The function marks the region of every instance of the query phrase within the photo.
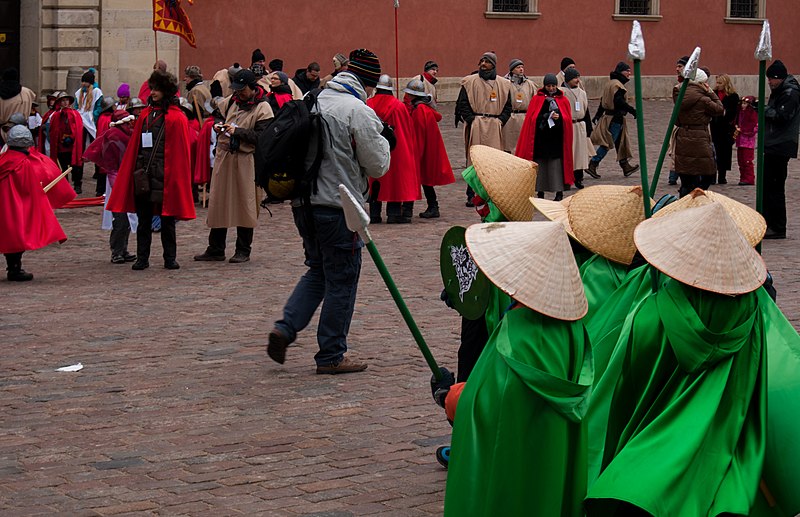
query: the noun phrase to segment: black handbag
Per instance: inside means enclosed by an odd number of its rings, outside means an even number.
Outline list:
[[[166,124],[166,120],[160,130],[154,144],[146,167],[144,168],[135,169],[132,174],[134,186],[134,194],[136,197],[149,195],[151,191],[150,182],[150,177],[149,173],[155,154],[157,148],[163,135]]]

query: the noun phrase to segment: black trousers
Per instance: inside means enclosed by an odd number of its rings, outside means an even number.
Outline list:
[[[708,189],[712,182],[716,179],[716,175],[699,175],[679,174],[680,182],[679,197],[684,197],[695,189],[700,188],[704,190]]]
[[[777,155],[765,152],[764,159],[763,214],[769,228],[779,234],[785,234],[787,223],[785,195],[785,181],[786,183],[789,157]]]
[[[152,239],[152,219],[155,207],[148,197],[137,197],[135,201],[137,214],[139,222],[137,232],[137,260],[149,261]],[[161,239],[163,250],[163,259],[166,261],[171,260],[175,260],[177,252],[175,218],[169,217],[161,216]]]
[[[73,166],[71,174],[73,186],[81,188],[83,176],[83,165],[79,166]],[[67,152],[65,153],[58,153],[57,158],[62,172],[68,169],[72,160],[72,152]]]
[[[208,253],[212,255],[224,255],[226,246],[227,228],[212,228],[209,233],[208,246]],[[246,256],[250,256],[254,232],[254,228],[237,227],[237,237],[235,247],[235,252]]]
[[[470,374],[478,360],[488,340],[488,331],[486,325],[485,314],[476,320],[469,320],[462,317],[461,336],[461,344],[458,350],[458,361],[457,382],[466,382]]]
[[[434,187],[432,186],[422,185],[424,195],[429,206],[438,206],[437,195]],[[471,196],[469,199],[472,200]],[[471,189],[468,190],[471,191]]]
[[[7,264],[7,271],[11,272],[15,272],[21,270],[21,259],[24,252],[19,252],[13,253],[4,254]]]
[[[116,213],[112,213],[112,228],[109,241],[112,257],[117,256],[124,256],[127,252],[129,238],[131,229],[127,213]]]

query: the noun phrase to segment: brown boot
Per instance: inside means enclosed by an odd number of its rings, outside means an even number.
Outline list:
[[[589,163],[588,169],[586,169],[586,173],[590,175],[592,178],[596,179],[600,179],[601,177],[597,172],[598,162],[597,162],[590,160]]]
[[[352,360],[345,356],[339,363],[326,365],[321,365],[317,366],[316,373],[319,374],[339,374],[359,372],[366,370],[368,366],[366,363],[362,363]]]
[[[621,160],[619,163],[623,171],[624,177],[628,177],[635,173],[635,172],[639,170],[639,165],[634,166],[629,164],[628,159],[624,160]]]

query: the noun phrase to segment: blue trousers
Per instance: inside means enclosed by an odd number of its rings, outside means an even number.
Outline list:
[[[618,149],[620,141],[622,128],[622,124],[612,122],[609,127],[609,131],[612,135],[615,146]],[[591,160],[597,163],[601,162],[609,151],[609,148],[602,146],[598,146],[596,150],[596,155]]]
[[[317,332],[319,351],[315,356],[315,363],[320,366],[335,364],[341,361],[347,349],[347,336],[353,315],[362,262],[361,249],[364,244],[357,234],[347,228],[343,210],[329,207],[312,206],[310,219],[305,208],[297,207],[292,208],[295,224],[303,242],[307,271],[301,278],[284,306],[282,319],[275,323],[275,327],[294,342],[298,333],[308,325],[317,308],[322,304]]]

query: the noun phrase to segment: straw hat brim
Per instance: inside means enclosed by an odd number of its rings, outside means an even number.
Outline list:
[[[533,208],[527,199],[534,194],[538,166],[535,163],[484,145],[475,145],[470,148],[470,158],[480,181],[488,193],[491,200],[509,221],[530,221],[533,216]]]
[[[630,266],[636,251],[633,234],[637,225],[644,220],[644,209],[641,186],[634,186],[599,185],[586,188],[575,194],[569,206],[568,214],[571,227],[577,240],[587,249],[612,261]]]
[[[645,260],[668,276],[682,283],[704,290],[727,295],[738,295],[753,291],[763,284],[767,276],[766,267],[760,255],[753,249],[720,203],[711,203],[703,206],[688,208],[657,218],[652,218],[639,224],[634,233],[635,243]]]
[[[476,264],[497,287],[522,304],[544,315],[561,320],[574,321],[583,317],[589,310],[578,268],[562,223],[549,222],[522,222],[488,223],[470,226],[465,235],[467,246]]]
[[[536,210],[549,220],[561,223],[570,237],[577,241],[578,240],[573,231],[570,225],[568,211],[569,206],[573,197],[571,196],[559,201],[554,201],[530,196],[529,200],[533,205]]]
[[[766,220],[756,211],[750,207],[733,199],[718,193],[710,191],[704,191],[698,188],[679,200],[667,205],[652,215],[655,217],[662,217],[687,208],[701,206],[715,202],[721,204],[724,209],[733,220],[750,245],[754,247],[762,240],[767,228]]]

